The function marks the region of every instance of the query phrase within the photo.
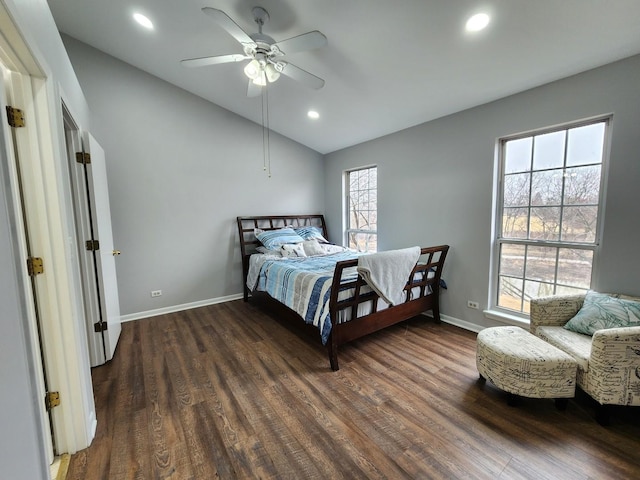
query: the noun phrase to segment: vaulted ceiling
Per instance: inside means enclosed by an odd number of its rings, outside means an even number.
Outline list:
[[[314,30],[322,32],[329,41],[323,48],[289,54],[285,60],[325,80],[324,87],[315,91],[283,75],[268,87],[269,128],[321,153],[327,153],[503,97],[633,55],[640,53],[640,1],[636,0],[321,0],[48,0],[59,30],[85,43],[257,123],[262,123],[262,97],[247,97],[247,78],[242,70],[247,61],[186,69],[179,61],[189,58],[244,53],[240,44],[212,18],[201,11],[204,6],[222,10],[246,33],[255,33],[258,29],[251,12],[254,5],[266,8],[270,17],[262,32],[279,41]],[[486,12],[491,20],[484,30],[472,33],[465,30],[466,19],[477,12]],[[151,31],[132,21],[134,12],[142,13],[154,23]],[[307,118],[308,110],[318,111],[319,119]]]

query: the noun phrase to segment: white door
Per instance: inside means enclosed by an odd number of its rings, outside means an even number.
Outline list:
[[[71,160],[74,165],[72,169],[72,178],[74,193],[74,204],[79,239],[84,298],[91,366],[100,365],[112,359],[115,351],[121,330],[119,302],[115,262],[121,252],[114,248],[111,219],[105,157],[104,151],[92,135],[86,132],[82,135],[81,150],[73,137],[73,132],[67,131],[67,138]],[[83,161],[75,161],[78,157]]]
[[[6,109],[9,98],[14,96],[14,86],[11,78],[13,74],[0,62],[0,113],[1,111],[0,142],[1,149],[0,160],[6,165],[0,165],[0,180],[7,183],[7,205],[14,207],[6,214],[15,220],[12,231],[7,233],[16,240],[17,254],[20,258],[25,260],[35,255],[32,249],[32,242],[30,236],[29,221],[32,210],[28,211],[25,201],[24,180],[22,171],[32,159],[17,145],[19,135],[23,135],[28,128],[27,123],[19,134],[15,132],[15,128],[8,126]],[[38,304],[38,293],[45,287],[40,278],[23,276],[26,301],[26,321],[30,332],[31,350],[33,354],[35,388],[39,399],[44,399],[48,389],[47,370],[42,350],[43,339],[42,335],[41,314]],[[43,402],[39,402],[42,432],[48,464],[54,461],[54,453],[51,412],[46,410]],[[1,268],[9,270],[9,266],[4,264]],[[6,432],[5,438],[10,438],[10,432]],[[23,156],[18,155],[22,150]]]
[[[120,253],[114,246],[112,230],[105,155],[104,151],[95,139],[90,133],[85,133],[83,141],[85,152],[90,154],[91,160],[89,171],[93,193],[92,205],[94,214],[93,221],[100,247],[97,251],[96,260],[99,291],[101,300],[102,320],[107,323],[107,330],[103,332],[106,362],[112,359],[117,345],[121,330],[119,301],[115,261],[119,257]]]

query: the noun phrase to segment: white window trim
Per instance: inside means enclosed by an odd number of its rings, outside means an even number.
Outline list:
[[[343,234],[342,238],[343,246],[348,247],[349,245],[349,234],[353,232],[358,233],[375,234],[377,237],[378,231],[376,230],[350,229],[349,224],[350,213],[349,208],[349,197],[350,191],[349,178],[349,174],[353,172],[374,168],[378,169],[377,164],[371,164],[369,165],[343,170],[343,196],[342,194],[343,202]],[[376,211],[377,209],[377,202],[376,204]]]
[[[537,242],[542,246],[547,245],[556,246],[560,244],[568,246],[574,245],[578,248],[588,249],[594,251],[591,276],[591,288],[598,290],[598,277],[599,255],[606,208],[606,193],[613,122],[613,113],[609,113],[564,123],[505,136],[496,139],[493,187],[492,236],[490,249],[490,277],[487,303],[488,307],[483,312],[486,318],[509,324],[529,325],[529,315],[523,312],[518,312],[497,306],[499,259],[499,247],[501,243],[498,239],[501,229],[502,219],[503,191],[502,184],[504,163],[502,158],[504,150],[503,145],[508,141],[537,135],[541,135],[564,129],[576,128],[599,122],[606,122],[601,169],[599,210],[596,228],[595,239],[593,245],[575,244],[568,242]]]

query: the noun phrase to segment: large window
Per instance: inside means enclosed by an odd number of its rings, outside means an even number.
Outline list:
[[[346,223],[345,234],[347,247],[362,251],[377,251],[377,167],[373,166],[346,172],[345,178],[346,182]]]
[[[526,135],[501,139],[500,144],[500,177],[496,216],[497,220],[494,247],[494,276],[492,280],[493,306],[528,315],[530,299],[546,295],[580,293],[590,289],[594,259],[598,246],[598,227],[601,221],[603,164],[609,125],[609,118]]]

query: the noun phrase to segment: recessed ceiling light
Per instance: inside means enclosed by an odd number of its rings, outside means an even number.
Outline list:
[[[134,13],[133,16],[134,20],[141,25],[146,28],[150,30],[154,28],[153,24],[149,18],[142,14],[138,13]]]
[[[466,23],[466,30],[470,32],[474,32],[479,31],[485,28],[489,24],[490,18],[488,14],[482,13],[478,13],[469,18]]]
[[[314,110],[309,110],[307,114],[309,118],[314,119],[318,119],[320,115],[319,114],[318,112]]]

